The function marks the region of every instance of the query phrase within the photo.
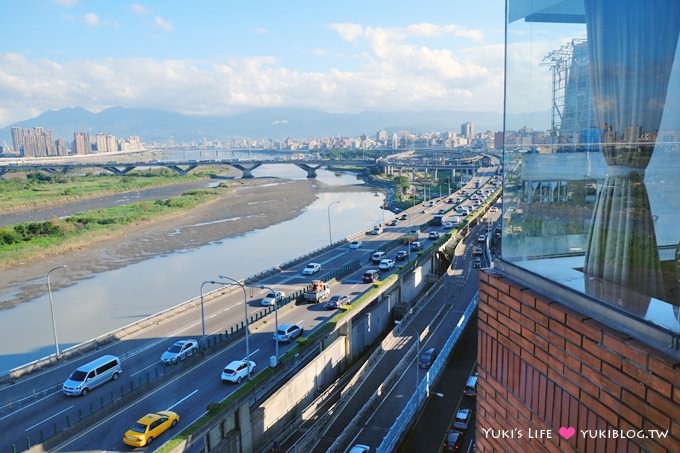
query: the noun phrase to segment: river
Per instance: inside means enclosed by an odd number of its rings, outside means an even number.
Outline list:
[[[239,236],[228,238],[198,248],[152,258],[114,270],[97,273],[68,287],[52,291],[60,347],[63,349],[115,329],[199,295],[200,282],[216,278],[220,274],[239,279],[252,275],[327,245],[329,240],[328,211],[329,204],[339,201],[331,209],[332,239],[337,240],[381,222],[384,214],[381,208],[384,196],[375,196],[375,190],[367,186],[365,191],[337,191],[318,194],[316,200],[293,219]],[[54,346],[48,296],[44,295],[0,312],[0,373],[53,353]],[[264,165],[253,172],[255,176],[275,176],[292,179],[306,179],[305,172],[291,165]],[[339,187],[362,184],[355,176],[319,170],[317,179],[325,184]]]

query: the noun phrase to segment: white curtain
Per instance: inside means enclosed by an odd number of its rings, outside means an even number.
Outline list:
[[[626,297],[616,287],[620,285],[650,296],[662,297],[664,290],[652,215],[644,180],[644,173],[653,153],[656,137],[666,101],[666,94],[680,29],[680,0],[584,0],[590,56],[590,74],[594,110],[598,126],[603,132],[602,152],[608,165],[608,175],[597,198],[587,245],[584,269],[588,289],[601,294],[594,294],[626,305],[629,309],[643,316],[650,298]],[[602,287],[609,288],[603,296]]]

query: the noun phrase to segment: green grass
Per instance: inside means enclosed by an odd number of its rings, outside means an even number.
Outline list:
[[[226,189],[216,188],[214,189],[189,191],[179,196],[163,200],[148,201],[83,212],[65,219],[60,219],[44,222],[24,223],[0,228],[0,268],[74,246],[74,244],[89,242],[94,239],[110,236],[130,224],[148,221],[192,208],[215,198]]]
[[[177,183],[198,179],[201,176],[180,176],[168,169],[161,170],[134,171],[124,176],[96,175],[75,176],[61,175],[47,175],[40,173],[30,173],[24,178],[6,178],[0,179],[0,192],[4,195],[0,199],[0,212],[9,212],[24,209],[31,209],[90,197],[103,194],[124,192]]]

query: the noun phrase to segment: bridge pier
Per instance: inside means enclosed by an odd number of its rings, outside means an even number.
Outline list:
[[[316,178],[317,174],[316,170],[318,170],[322,165],[320,164],[315,167],[311,165],[307,164],[296,163],[295,165],[300,168],[306,171],[307,171],[307,178]]]
[[[235,168],[239,169],[242,173],[242,177],[243,179],[247,179],[254,178],[252,171],[257,168],[261,165],[261,163],[257,163],[251,164],[247,166],[243,164],[239,164],[231,163],[231,165]]]
[[[121,169],[117,167],[113,166],[105,166],[104,169],[111,172],[112,173],[117,176],[122,176],[126,174],[136,168],[136,166],[126,166]]]
[[[197,165],[190,165],[189,167],[185,168],[180,167],[176,165],[169,165],[165,168],[169,168],[177,172],[178,174],[182,176],[186,176],[190,171],[197,167]]]

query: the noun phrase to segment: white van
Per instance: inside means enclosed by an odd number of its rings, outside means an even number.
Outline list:
[[[63,384],[63,393],[68,396],[75,396],[80,395],[84,396],[90,391],[96,387],[110,380],[117,380],[122,372],[121,362],[118,357],[111,355],[105,355],[77,368]]]
[[[475,397],[476,395],[477,376],[470,376],[467,381],[466,384],[464,391],[464,395],[469,396]]]
[[[373,253],[371,257],[371,261],[375,264],[377,264],[381,262],[381,260],[385,258],[386,254],[385,252],[381,251],[377,251]]]

